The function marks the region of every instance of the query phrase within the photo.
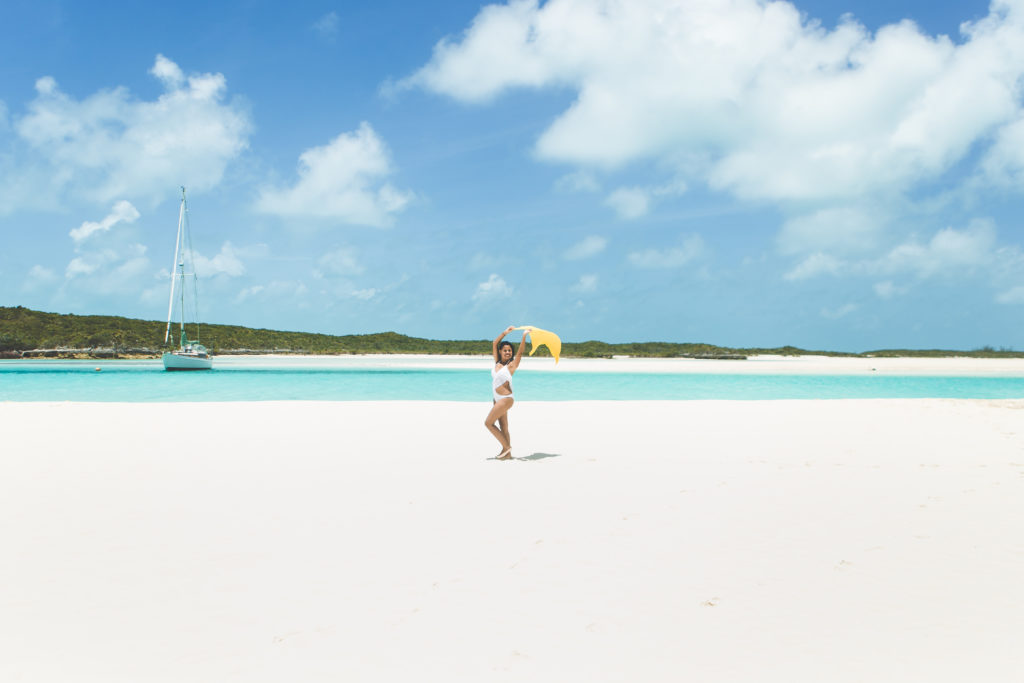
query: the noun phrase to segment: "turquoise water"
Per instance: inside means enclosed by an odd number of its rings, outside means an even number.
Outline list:
[[[220,362],[215,370],[207,372],[164,372],[160,361],[0,361],[0,401],[68,401],[113,402],[309,400],[405,400],[490,401],[489,361],[482,359],[479,368],[347,367],[332,363],[278,361],[273,363]],[[513,383],[517,400],[538,401],[590,400],[676,400],[721,399],[738,400],[876,398],[963,398],[990,399],[1024,397],[1024,376],[816,375],[710,374],[630,372],[574,372],[566,369],[534,370],[524,367],[517,374]]]

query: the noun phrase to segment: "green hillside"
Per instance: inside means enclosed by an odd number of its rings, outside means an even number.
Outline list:
[[[168,347],[162,345],[166,323],[111,316],[63,314],[42,312],[20,307],[0,307],[0,356],[11,358],[34,355],[26,352],[50,350],[50,356],[156,356]],[[208,324],[201,327],[201,340],[215,354],[246,353],[353,354],[382,353],[449,355],[490,354],[490,340],[434,340],[412,337],[392,332],[361,335],[331,335],[249,328],[239,326]],[[794,355],[814,354],[844,356],[933,356],[1024,357],[1024,352],[986,348],[968,352],[949,350],[884,350],[853,354],[806,350],[789,346],[778,348],[730,348],[698,343],[643,342],[613,344],[597,341],[563,343],[562,357],[610,357],[617,354],[638,357],[743,357],[761,354]],[[543,347],[536,354],[547,355],[547,349]]]

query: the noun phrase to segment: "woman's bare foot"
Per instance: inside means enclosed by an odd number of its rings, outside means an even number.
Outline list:
[[[503,460],[512,459],[511,448],[507,448],[495,458],[498,460]]]

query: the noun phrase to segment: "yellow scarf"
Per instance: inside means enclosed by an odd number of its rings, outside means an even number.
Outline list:
[[[561,340],[555,333],[531,326],[520,326],[514,329],[525,329],[530,328],[531,349],[530,354],[532,356],[540,346],[547,346],[555,360],[557,365],[561,350]]]

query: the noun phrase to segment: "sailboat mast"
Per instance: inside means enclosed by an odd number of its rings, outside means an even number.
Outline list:
[[[185,188],[182,186],[182,199],[179,214],[178,228],[176,240],[176,245],[170,277],[171,277],[171,285],[169,297],[167,324],[165,332],[165,344],[168,341],[173,309],[173,305],[175,290],[175,281],[178,276],[177,272],[182,241],[182,235],[185,206]]]
[[[180,218],[183,228],[183,242],[179,260],[180,276],[180,295],[181,299],[180,306],[180,330],[181,336],[179,345],[183,347],[186,339],[185,328],[185,265],[184,240],[188,240],[187,211],[187,205],[185,197],[185,188],[182,186],[182,200],[180,212]]]

